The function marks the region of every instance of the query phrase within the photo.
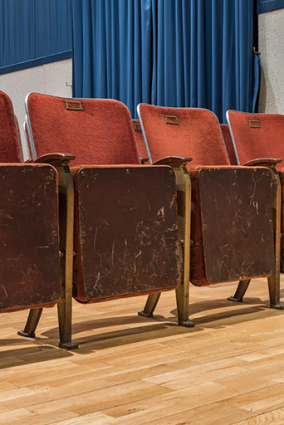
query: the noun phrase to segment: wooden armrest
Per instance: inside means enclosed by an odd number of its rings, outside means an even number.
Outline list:
[[[37,163],[49,163],[60,162],[58,163],[68,162],[75,159],[75,156],[71,154],[53,153],[49,154],[46,154],[41,156],[35,160],[30,162]]]
[[[271,167],[275,167],[277,164],[282,162],[282,159],[274,158],[259,158],[247,162],[242,166],[262,166]]]
[[[187,164],[187,163],[192,161],[192,158],[186,157],[175,156],[171,157],[166,157],[162,158],[152,164],[155,165],[166,165],[170,166],[174,168],[180,168],[183,164]]]

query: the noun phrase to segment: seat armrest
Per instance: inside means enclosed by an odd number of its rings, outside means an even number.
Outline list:
[[[259,166],[274,167],[278,164],[282,162],[282,159],[274,158],[259,158],[252,160],[251,160],[242,165],[245,166]]]
[[[71,154],[53,153],[49,154],[47,154],[43,155],[36,159],[29,162],[38,163],[50,163],[48,164],[57,163],[69,163],[70,161],[75,159],[75,156]]]
[[[144,158],[140,157],[140,160],[141,164],[145,164],[145,163],[149,162],[149,158]]]
[[[171,157],[166,157],[162,158],[152,164],[155,165],[166,165],[170,166],[174,168],[180,168],[183,164],[187,164],[187,163],[192,161],[192,158],[187,157],[173,156]]]

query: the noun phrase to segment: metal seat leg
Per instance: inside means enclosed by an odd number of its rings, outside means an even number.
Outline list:
[[[242,302],[243,300],[243,298],[249,286],[251,280],[249,279],[245,280],[241,280],[238,285],[237,289],[234,295],[235,296],[229,296],[231,297],[227,298],[228,301],[237,302]]]
[[[29,314],[24,330],[18,331],[18,335],[31,338],[35,338],[35,332],[42,314],[43,308],[39,308],[35,309],[31,309],[29,313]]]
[[[60,232],[60,249],[62,253],[61,262],[61,287],[60,300],[58,304],[59,335],[60,337],[59,347],[64,349],[71,350],[78,348],[78,344],[74,344],[72,341],[72,299],[73,277],[73,245],[74,223],[74,186],[72,177],[67,163],[63,163],[61,168],[58,169],[59,177],[59,184],[60,200],[59,204],[60,212],[60,222],[59,226]]]

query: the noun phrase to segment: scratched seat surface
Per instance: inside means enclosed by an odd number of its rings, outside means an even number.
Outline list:
[[[220,126],[217,118],[210,110],[191,108],[168,108],[142,104],[138,108],[138,114],[148,146],[152,163],[166,156],[178,156],[194,158],[187,166],[191,179],[192,188],[191,235],[191,282],[197,285],[203,285],[269,275],[274,271],[274,249],[272,219],[272,205],[271,176],[265,168],[234,167],[230,165]]]
[[[227,117],[234,145],[234,147],[238,163],[242,164],[254,159],[261,158],[275,158],[284,159],[284,149],[283,145],[284,131],[284,116],[279,114],[253,114],[234,111],[227,111]],[[282,207],[281,230],[281,272],[284,273],[284,210]],[[281,181],[282,195],[282,201],[284,198],[284,163],[276,164],[276,167]]]
[[[81,302],[95,302],[108,299],[158,292],[175,288],[179,282],[179,270],[175,177],[170,167],[157,167],[141,166],[131,119],[128,109],[120,102],[109,100],[85,99],[66,99],[33,93],[27,99],[28,113],[32,131],[30,137],[37,155],[53,152],[68,152],[76,155],[75,166],[71,167],[75,188],[75,229],[74,248],[76,254],[74,258],[74,297]]]
[[[0,179],[1,183],[0,198],[0,272],[1,276],[0,293],[0,311],[5,312],[19,309],[53,305],[59,300],[60,284],[59,250],[58,239],[58,189],[57,174],[54,168],[48,165],[43,165],[20,164],[19,135],[11,101],[8,95],[0,91]]]

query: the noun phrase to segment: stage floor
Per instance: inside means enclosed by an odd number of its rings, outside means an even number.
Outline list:
[[[0,315],[0,424],[18,425],[47,424],[74,425],[96,424],[147,425],[226,424],[250,425],[267,423],[284,424],[284,312],[268,309],[268,287],[265,279],[253,280],[243,304],[237,304],[226,301],[226,297],[233,294],[237,284],[227,284],[201,288],[190,287],[191,313],[190,318],[197,324],[194,329],[181,328],[176,325],[175,292],[164,293],[156,310],[156,320],[139,318],[136,312],[143,307],[146,297],[139,297],[85,306],[74,302],[73,325],[74,342],[81,344],[77,352],[67,352],[57,348],[57,331],[56,308],[44,310],[35,340],[28,340],[16,335],[16,331],[23,328],[27,312]]]

